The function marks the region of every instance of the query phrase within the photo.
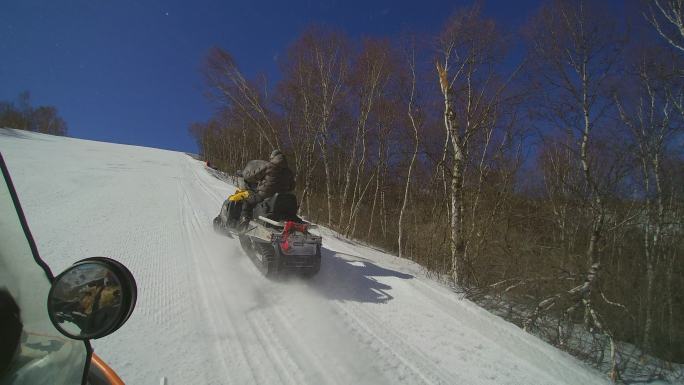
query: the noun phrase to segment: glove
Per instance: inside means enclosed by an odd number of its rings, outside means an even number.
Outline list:
[[[249,197],[249,192],[250,191],[246,190],[237,189],[235,193],[233,195],[229,196],[228,200],[231,202],[236,202],[241,201]]]

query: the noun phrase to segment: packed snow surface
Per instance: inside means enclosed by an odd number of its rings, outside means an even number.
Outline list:
[[[572,385],[606,383],[605,377],[575,359],[484,310],[424,276],[418,265],[341,238],[323,229],[324,245],[321,272],[311,280],[272,281],[264,278],[241,249],[238,240],[213,233],[212,222],[224,200],[235,188],[211,175],[202,163],[183,153],[155,149],[82,140],[0,129],[0,150],[7,163],[41,255],[56,274],[77,260],[92,256],[108,256],[125,263],[135,275],[139,290],[138,305],[128,322],[117,332],[92,343],[96,351],[128,384],[159,384],[164,377],[167,385],[206,384],[567,384]]]

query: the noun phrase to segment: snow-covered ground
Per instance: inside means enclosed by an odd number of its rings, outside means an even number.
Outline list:
[[[225,197],[235,188],[211,176],[200,161],[178,152],[57,137],[0,128],[0,151],[6,160],[40,252],[55,273],[82,258],[100,255],[112,257],[125,263],[135,275],[139,289],[138,305],[130,319],[119,331],[93,343],[96,351],[129,384],[158,384],[164,376],[168,385],[205,384],[584,384],[608,383],[605,377],[584,364],[422,276],[418,265],[324,233],[322,272],[310,281],[290,280],[283,282],[266,280],[242,251],[237,240],[213,234],[211,222]]]

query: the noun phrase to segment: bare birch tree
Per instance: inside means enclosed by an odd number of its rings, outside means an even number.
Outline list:
[[[500,34],[493,20],[483,18],[480,14],[480,4],[459,11],[449,20],[438,41],[438,59],[436,63],[437,73],[444,104],[443,117],[448,140],[451,145],[452,162],[450,171],[450,198],[451,215],[450,219],[451,237],[451,276],[455,282],[463,284],[468,282],[468,273],[464,269],[464,214],[465,206],[464,187],[466,166],[471,160],[470,146],[477,136],[497,124],[497,110],[510,79],[500,76],[500,66],[501,54],[505,51]]]
[[[629,128],[636,147],[636,157],[641,173],[641,180],[644,197],[643,228],[643,247],[646,266],[646,304],[642,343],[643,348],[649,351],[653,350],[653,332],[656,302],[660,302],[655,298],[656,272],[661,264],[666,263],[666,236],[668,224],[676,220],[670,216],[676,212],[669,197],[667,188],[672,182],[665,171],[664,160],[668,157],[667,148],[673,137],[682,129],[674,107],[668,95],[671,88],[676,87],[670,80],[673,69],[666,64],[666,55],[653,50],[644,51],[634,71],[638,82],[638,97],[630,103],[624,101],[616,93],[615,100],[622,120]]]
[[[684,53],[684,0],[649,0],[647,10],[643,14],[646,19],[655,29],[662,38],[673,47]]]
[[[601,267],[600,243],[605,235],[607,210],[606,201],[610,185],[609,176],[600,172],[606,165],[597,162],[596,156],[600,137],[607,134],[607,117],[613,106],[610,96],[613,82],[617,73],[623,41],[617,31],[617,24],[605,13],[582,0],[559,0],[542,9],[536,20],[536,26],[532,33],[533,60],[540,66],[535,68],[535,73],[542,76],[547,87],[545,109],[549,123],[564,131],[576,142],[572,151],[582,173],[582,187],[576,191],[583,194],[589,213],[589,236],[585,252],[586,266],[583,283],[567,292],[579,303],[571,305],[566,314],[580,309],[584,310],[584,321],[588,328],[596,328],[607,335],[613,344],[612,333],[606,329],[592,302],[596,290]],[[548,298],[540,302],[537,311],[555,304],[556,298]]]
[[[317,134],[316,141],[319,146],[324,168],[325,177],[327,212],[327,223],[332,225],[333,205],[333,176],[332,151],[334,144],[331,132],[333,121],[342,101],[344,84],[346,80],[349,65],[348,60],[348,49],[346,39],[339,33],[315,29],[310,29],[301,36],[297,44],[302,44],[301,59],[302,65],[312,74],[314,87],[308,100],[317,115]]]
[[[407,113],[413,133],[414,144],[408,168],[400,212],[399,212],[397,245],[398,257],[402,258],[403,248],[402,242],[403,240],[403,227],[404,217],[409,198],[409,194],[413,169],[418,154],[419,144],[419,130],[423,120],[418,111],[416,104],[416,73],[415,42],[412,39],[406,53],[406,59],[410,76],[410,91],[408,100]]]
[[[368,135],[368,129],[367,125],[371,114],[375,109],[376,101],[385,92],[385,88],[390,76],[391,62],[389,43],[385,41],[369,39],[365,41],[361,52],[354,68],[352,79],[353,87],[356,91],[355,97],[358,101],[358,108],[354,138],[351,147],[351,155],[344,174],[344,186],[339,206],[339,217],[338,224],[342,227],[350,186],[352,193],[349,216],[346,221],[348,226],[353,220],[353,207],[360,205],[360,200],[362,189],[362,179],[367,159]],[[356,166],[357,150],[361,151],[360,158]],[[354,183],[352,184],[352,172],[356,170]]]
[[[206,81],[216,98],[236,112],[241,114],[252,123],[260,137],[268,143],[271,148],[281,148],[277,129],[272,123],[271,113],[267,110],[263,94],[259,93],[258,88],[248,82],[239,70],[232,56],[222,48],[214,47],[208,52],[203,68],[203,72]]]

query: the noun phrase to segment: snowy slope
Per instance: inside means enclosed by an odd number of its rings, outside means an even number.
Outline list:
[[[235,188],[211,176],[200,162],[178,152],[57,137],[0,129],[0,150],[7,161],[39,250],[55,273],[79,259],[97,255],[111,256],[125,263],[137,278],[139,289],[138,305],[129,322],[114,334],[94,342],[95,350],[130,384],[158,384],[166,376],[168,385],[197,384],[584,384],[607,383],[603,376],[575,359],[489,313],[421,275],[417,265],[324,233],[323,265],[320,274],[310,281],[275,282],[264,279],[239,247],[237,240],[214,234],[210,224],[224,198]]]

